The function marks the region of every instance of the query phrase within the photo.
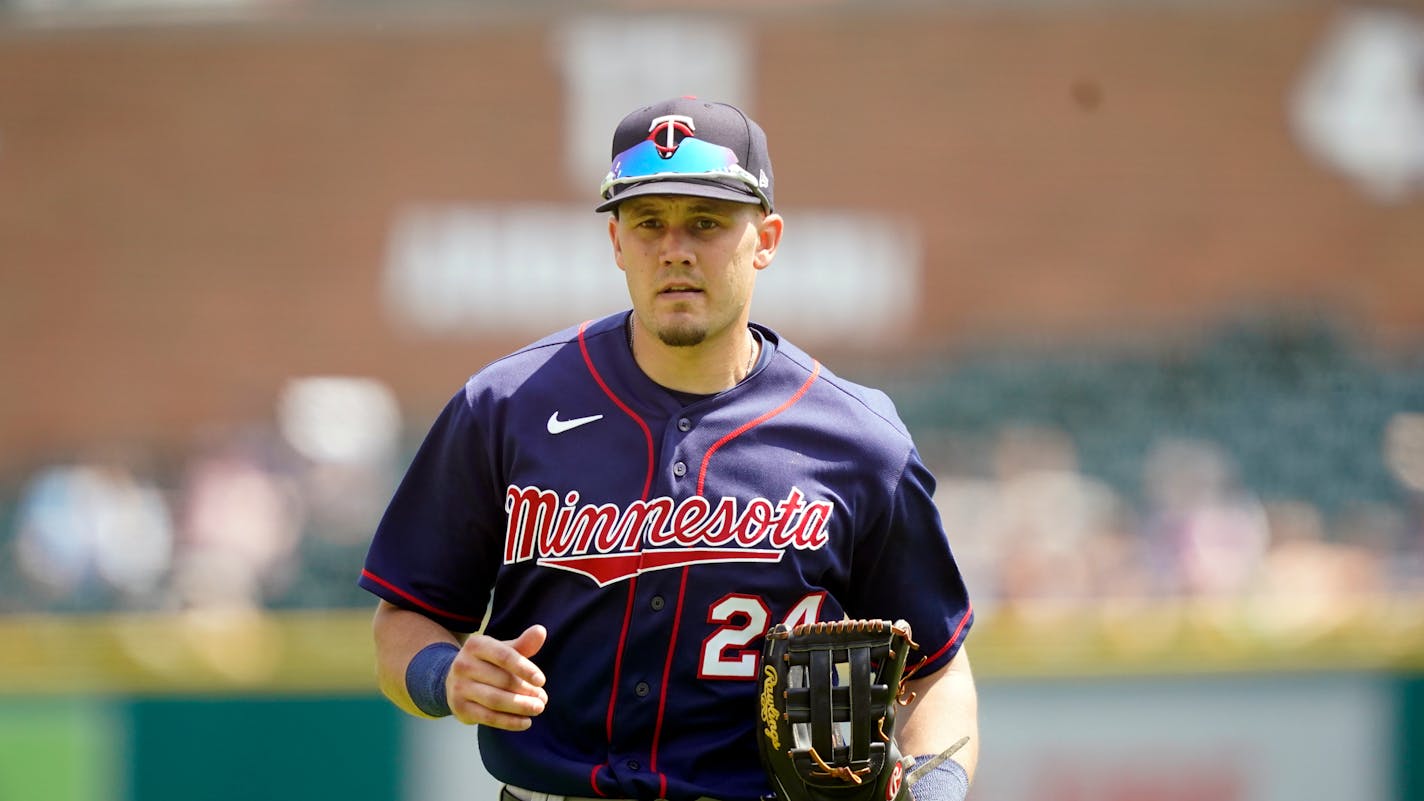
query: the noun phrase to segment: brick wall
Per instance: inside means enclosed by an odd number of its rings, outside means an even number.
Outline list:
[[[512,15],[497,21],[392,25],[239,26],[0,31],[0,468],[92,441],[181,443],[205,425],[266,417],[284,379],[307,373],[354,373],[387,379],[412,408],[431,409],[481,362],[523,341],[418,341],[390,329],[378,301],[388,228],[397,209],[418,202],[588,201],[568,185],[557,157],[563,85],[550,57],[549,18]],[[1033,335],[1084,342],[1199,326],[1238,310],[1291,304],[1346,316],[1368,336],[1399,344],[1424,335],[1424,202],[1379,206],[1302,153],[1287,126],[1286,97],[1329,18],[1325,9],[1284,5],[1272,8],[1195,10],[792,12],[746,16],[755,46],[756,116],[772,134],[780,205],[794,225],[796,207],[871,209],[908,216],[925,232],[927,277],[916,329],[899,351],[910,360],[969,338]]]

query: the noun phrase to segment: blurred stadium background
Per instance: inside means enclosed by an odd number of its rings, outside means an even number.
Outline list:
[[[770,131],[789,244],[762,283],[755,315],[814,351],[837,372],[888,388],[942,480],[938,499],[980,611],[971,647],[981,684],[984,749],[975,801],[1402,801],[1424,797],[1424,4],[1256,0],[605,2],[364,3],[290,0],[7,0],[0,12],[0,801],[494,798],[466,729],[404,718],[374,693],[367,598],[354,585],[368,534],[428,421],[471,371],[532,336],[622,307],[622,289],[591,202],[616,118],[647,98],[689,93],[744,103]]]

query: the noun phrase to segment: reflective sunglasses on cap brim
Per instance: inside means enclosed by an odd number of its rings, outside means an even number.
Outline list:
[[[614,187],[649,181],[683,178],[730,179],[746,185],[767,209],[771,207],[770,201],[763,192],[756,177],[739,165],[736,155],[728,148],[690,137],[683,140],[670,157],[664,158],[653,141],[645,140],[615,157],[611,169],[600,186],[600,195],[606,199],[612,199]]]

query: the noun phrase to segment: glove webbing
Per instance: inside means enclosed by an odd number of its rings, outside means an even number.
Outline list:
[[[810,723],[812,739],[809,755],[823,773],[859,785],[862,775],[870,772],[872,725],[879,740],[885,743],[889,738],[883,730],[884,711],[894,695],[886,685],[873,683],[873,660],[886,658],[890,649],[886,646],[856,645],[835,649],[813,648],[792,650],[788,655],[791,664],[800,666],[807,671],[805,687],[787,688],[787,714],[791,723]],[[833,737],[834,723],[848,723],[851,728],[848,745],[836,746]],[[849,686],[833,686],[835,667],[839,661],[849,665]],[[821,754],[832,756],[830,761],[843,764],[847,761],[835,758],[837,748],[850,750],[849,764],[863,767],[832,767]]]

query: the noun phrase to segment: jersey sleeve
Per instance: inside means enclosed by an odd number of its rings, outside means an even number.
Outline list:
[[[908,621],[919,650],[911,654],[910,664],[917,667],[917,675],[927,675],[948,663],[959,650],[973,622],[973,609],[958,565],[955,560],[934,500],[935,479],[912,446],[882,521],[868,527],[868,534],[858,545],[852,570],[853,616]]]
[[[501,510],[489,507],[501,494],[493,489],[494,471],[480,414],[464,389],[449,402],[433,424],[388,505],[374,535],[358,584],[388,602],[423,614],[457,633],[477,630],[483,619],[498,566],[498,522]]]

